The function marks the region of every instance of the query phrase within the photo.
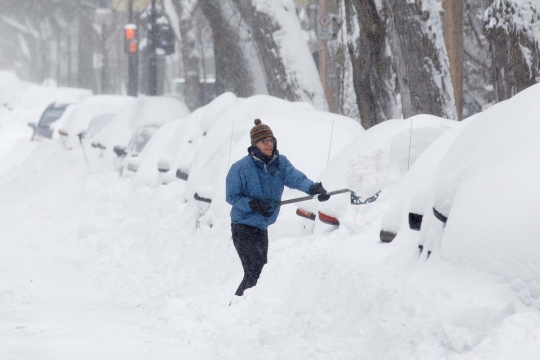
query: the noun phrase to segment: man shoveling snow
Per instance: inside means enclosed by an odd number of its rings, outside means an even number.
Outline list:
[[[319,201],[326,201],[331,197],[320,183],[315,183],[294,167],[284,155],[280,155],[277,149],[277,141],[270,127],[261,123],[261,119],[255,119],[255,126],[250,130],[251,145],[248,149],[248,155],[233,164],[226,178],[226,201],[232,205],[231,214],[232,239],[244,269],[244,277],[235,294],[237,296],[242,296],[245,290],[255,286],[260,275],[263,267],[267,263],[268,243],[267,227],[275,222],[279,213],[281,197],[285,186],[303,191],[310,195],[318,195]]]

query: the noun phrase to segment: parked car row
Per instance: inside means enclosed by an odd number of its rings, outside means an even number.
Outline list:
[[[291,102],[264,95],[243,99],[227,92],[192,113],[181,101],[167,97],[117,98],[88,99],[76,106],[55,103],[48,107],[35,127],[35,138],[47,136],[54,128],[65,138],[86,133],[86,142],[109,156],[117,158],[121,174],[143,184],[154,186],[178,182],[199,226],[212,226],[229,222],[230,205],[225,202],[225,179],[230,166],[245,155],[250,144],[249,132],[256,117],[270,126],[277,140],[277,149],[311,179],[322,182],[327,190],[340,192],[323,203],[313,200],[282,206],[281,213],[294,216],[279,216],[277,224],[283,237],[295,233],[325,232],[344,227],[352,234],[363,231],[363,224],[380,221],[379,239],[390,247],[401,246],[416,258],[425,260],[435,255],[453,264],[470,265],[510,284],[525,304],[540,307],[540,270],[537,259],[540,248],[538,219],[540,215],[540,169],[538,165],[540,122],[540,84],[530,87],[512,98],[460,122],[444,119],[429,115],[418,115],[408,119],[388,120],[365,131],[358,122],[347,117],[320,111],[308,104]],[[306,195],[295,190],[285,189],[283,200]]]

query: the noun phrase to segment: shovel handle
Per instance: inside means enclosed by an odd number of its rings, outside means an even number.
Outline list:
[[[298,202],[310,200],[319,195],[320,194],[315,194],[317,195],[313,195],[285,200],[280,202],[280,205],[284,205]],[[327,195],[331,195],[330,196],[344,193],[351,192],[351,191],[352,190],[344,188],[346,189],[334,190],[336,191],[327,192]]]

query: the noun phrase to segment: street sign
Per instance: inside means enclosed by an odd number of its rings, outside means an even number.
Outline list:
[[[145,10],[149,5],[150,4],[150,0],[133,0],[133,11],[137,12],[141,12]],[[126,11],[128,10],[128,6],[129,0],[117,0],[116,10],[121,11]]]
[[[326,41],[333,40],[334,36],[332,22],[333,24],[333,14],[320,14],[318,18],[317,27],[317,38],[321,41]]]

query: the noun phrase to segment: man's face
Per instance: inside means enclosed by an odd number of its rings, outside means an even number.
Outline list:
[[[265,155],[267,156],[271,156],[273,152],[274,146],[274,142],[272,137],[267,137],[263,139],[262,139],[255,144],[258,149]]]

